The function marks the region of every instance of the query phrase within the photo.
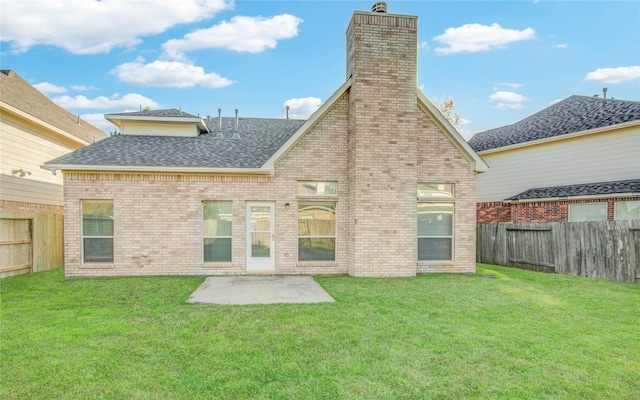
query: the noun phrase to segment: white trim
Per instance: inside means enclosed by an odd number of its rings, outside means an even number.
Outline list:
[[[101,198],[97,199],[89,198],[80,199],[80,244],[82,265],[87,265],[100,264],[111,265],[115,264],[116,253],[115,252],[115,229],[116,225],[114,199],[107,199]],[[111,202],[113,209],[112,219],[113,219],[113,236],[88,236],[84,234],[84,202]],[[112,252],[113,258],[111,262],[99,261],[85,261],[85,238],[93,239],[110,238],[112,239]]]
[[[623,129],[640,125],[640,119],[608,126],[590,129],[551,137],[504,146],[485,150],[477,152],[478,154],[483,155],[501,152],[525,147],[538,145],[563,140],[569,140],[578,137],[596,134],[621,129]]]
[[[456,208],[455,201],[451,199],[448,201],[417,201],[416,207],[416,211],[420,204],[427,204],[431,205],[436,204],[446,204],[451,205],[452,212],[451,213],[451,230],[452,232],[450,236],[420,236],[418,231],[419,227],[417,227],[416,234],[416,250],[417,262],[418,264],[429,265],[444,263],[451,263],[455,262],[456,246],[456,228],[455,224],[456,220]],[[419,249],[418,251],[419,241],[422,237],[423,239],[438,238],[451,238],[451,259],[445,260],[420,260]],[[418,213],[416,213],[416,223],[419,224]]]
[[[314,112],[311,116],[271,157],[263,164],[262,168],[268,168],[272,170],[276,162],[290,149],[314,126],[345,93],[351,86],[351,78],[350,78],[338,88],[322,105],[319,109]]]
[[[202,261],[203,265],[224,264],[228,265],[233,263],[234,257],[234,234],[233,236],[234,222],[233,207],[234,205],[232,200],[220,200],[212,199],[210,200],[201,200],[200,206],[200,210],[201,238],[201,253]],[[206,236],[204,232],[204,212],[205,204],[204,203],[231,203],[231,235],[227,236]],[[207,261],[203,258],[205,257],[204,250],[204,243],[205,239],[215,239],[218,238],[222,238],[231,239],[231,261]]]
[[[152,166],[129,166],[97,165],[52,164],[47,164],[39,166],[43,169],[49,170],[53,172],[59,170],[65,172],[85,171],[106,172],[149,172],[172,173],[196,173],[219,174],[242,175],[267,175],[272,174],[273,170],[262,168],[222,168],[200,167],[174,167]]]
[[[615,193],[611,194],[591,195],[572,196],[547,198],[533,199],[511,200],[504,200],[503,203],[510,204],[528,203],[541,202],[564,201],[585,200],[600,199],[621,198],[632,197],[636,197],[640,196],[640,193],[635,193]]]
[[[299,198],[297,202],[296,219],[297,224],[299,224],[300,218],[300,203],[316,204],[321,203],[333,203],[335,210],[334,224],[335,234],[332,236],[324,235],[310,236],[300,236],[298,230],[296,242],[297,256],[297,264],[302,265],[305,263],[335,263],[338,259],[338,233],[339,235],[338,224],[339,219],[338,212],[338,200],[334,196],[334,199],[309,199]],[[310,239],[315,238],[325,238],[334,239],[334,260],[300,260],[300,238],[306,238]]]
[[[247,201],[245,208],[245,269],[247,273],[258,272],[262,272],[271,273],[275,272],[275,237],[276,233],[275,228],[275,203],[271,202],[257,202]],[[269,235],[270,238],[269,257],[251,257],[252,247],[251,235],[253,232],[251,228],[251,209],[253,206],[260,207],[269,207],[270,214]],[[258,231],[262,233],[266,231]]]
[[[418,103],[424,111],[426,111],[437,126],[448,136],[450,140],[465,156],[471,163],[471,168],[472,172],[487,172],[489,168],[488,166],[478,153],[475,152],[467,142],[443,115],[420,89],[416,89],[417,93]]]

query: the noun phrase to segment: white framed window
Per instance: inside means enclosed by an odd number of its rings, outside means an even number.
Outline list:
[[[203,201],[203,258],[204,262],[232,262],[232,240],[233,230],[232,201]]]
[[[418,240],[418,261],[453,261],[454,203],[432,202],[420,202],[417,207],[418,213],[417,219],[418,227],[417,242]]]
[[[634,201],[623,201],[615,202],[614,209],[614,220],[627,220],[640,219],[640,200],[636,200]]]
[[[448,183],[431,183],[418,183],[416,193],[418,201],[417,208],[417,245],[418,261],[453,261],[454,233],[454,184]]]
[[[113,200],[81,200],[82,216],[82,237],[83,259],[84,263],[114,263],[114,213]]]
[[[329,181],[299,181],[298,184],[297,191],[298,195],[303,196],[337,196],[337,182]]]
[[[335,261],[336,253],[336,202],[324,202],[315,201],[311,202],[298,202],[298,261]]]
[[[569,204],[569,210],[568,221],[571,222],[598,221],[607,221],[607,202],[597,202],[595,203],[581,203]]]

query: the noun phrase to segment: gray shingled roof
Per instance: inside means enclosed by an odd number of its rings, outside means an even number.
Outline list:
[[[164,109],[160,110],[142,110],[137,112],[133,112],[113,113],[107,115],[114,116],[133,116],[156,117],[184,118],[199,118],[198,116],[184,112],[178,109]]]
[[[634,180],[630,180],[603,182],[560,186],[551,187],[533,188],[504,200],[528,200],[569,197],[582,196],[621,194],[640,193],[640,178]]]
[[[196,137],[175,137],[120,135],[111,137],[48,162],[44,165],[79,165],[158,167],[235,168],[260,168],[306,121],[300,120],[249,118],[239,118],[239,138],[233,138],[235,130],[235,118],[223,118],[222,138],[219,137],[217,117],[210,120],[205,120],[211,132],[201,134]]]
[[[471,138],[468,142],[474,150],[478,152],[496,148],[578,132],[590,129],[599,128],[636,120],[640,120],[640,102],[598,98],[574,95],[520,121],[513,124],[478,133]]]
[[[106,138],[106,134],[96,127],[81,119],[78,124],[78,117],[54,103],[30,84],[19,76],[15,71],[9,70],[0,70],[0,100],[5,103],[63,131],[90,143]]]

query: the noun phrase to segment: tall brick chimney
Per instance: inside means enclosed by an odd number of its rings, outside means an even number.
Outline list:
[[[417,124],[417,16],[395,15],[386,13],[386,6],[376,2],[371,12],[355,12],[347,29],[347,77],[352,80],[349,96],[349,177],[350,181],[349,206],[353,220],[349,234],[350,246],[349,273],[355,276],[414,276],[416,272],[416,240]]]

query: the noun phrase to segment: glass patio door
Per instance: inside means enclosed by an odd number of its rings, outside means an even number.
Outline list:
[[[247,254],[246,270],[249,272],[254,271],[273,271],[275,267],[274,246],[275,242],[274,227],[274,205],[271,203],[247,203],[247,230],[246,250]]]

